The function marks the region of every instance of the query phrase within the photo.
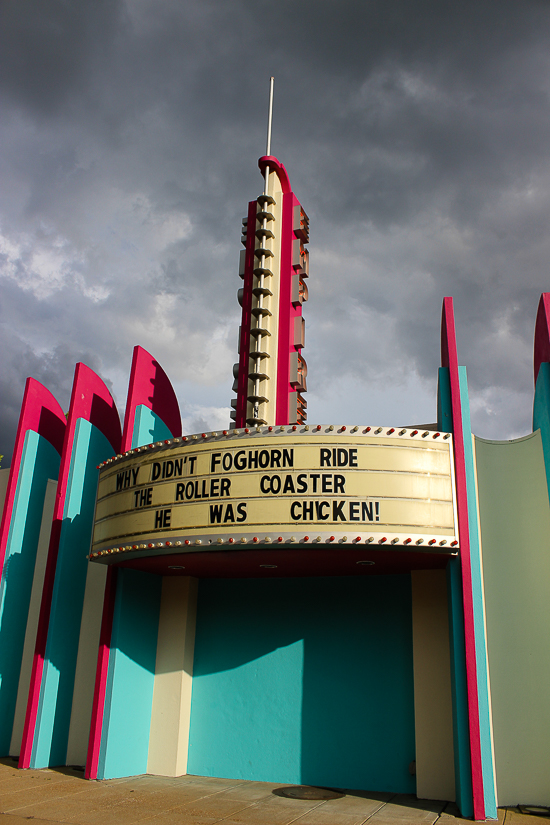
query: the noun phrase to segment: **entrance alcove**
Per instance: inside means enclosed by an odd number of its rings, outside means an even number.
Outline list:
[[[382,550],[370,552],[377,561],[366,566],[346,562],[342,547],[340,566],[356,575],[280,575],[298,550],[284,550],[192,553],[175,558],[158,556],[139,563],[149,571],[135,571],[143,584],[159,582],[160,605],[147,621],[152,659],[140,678],[146,679],[151,711],[142,716],[143,747],[120,759],[113,776],[136,772],[135,759],[140,758],[141,771],[170,777],[184,774],[418,794],[429,799],[454,798],[453,734],[446,571],[444,558],[418,554],[411,571]],[[118,727],[134,730],[137,723],[127,699],[117,709]],[[310,565],[323,566],[323,551],[305,550]],[[141,638],[142,611],[130,624]],[[135,694],[136,673],[123,690]],[[258,574],[269,553],[272,564]],[[132,660],[131,651],[124,646],[125,659]],[[410,773],[411,762],[416,762],[416,776]]]
[[[387,576],[249,579],[202,579],[199,583],[189,742],[188,773],[286,783],[326,785],[414,793],[416,784],[407,767],[415,757],[411,591],[410,574]]]

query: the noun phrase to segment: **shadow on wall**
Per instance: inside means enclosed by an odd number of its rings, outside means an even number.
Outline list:
[[[48,478],[59,465],[59,455],[49,443],[35,433],[32,438],[36,440],[36,454],[28,492],[21,494],[25,482],[20,482],[14,507],[15,519],[10,531],[9,546],[10,553],[5,562],[0,593],[0,704],[2,711],[0,722],[0,753],[8,754],[10,745],[31,593],[46,490]]]
[[[307,578],[260,580],[200,580],[199,585],[188,773],[203,775],[414,793],[415,781],[407,771],[415,753],[414,730],[411,590],[409,575],[350,578]]]

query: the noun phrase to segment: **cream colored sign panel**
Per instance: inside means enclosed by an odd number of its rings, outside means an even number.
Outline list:
[[[297,432],[290,427],[226,435],[210,434],[141,449],[101,467],[93,542],[93,556],[107,549],[156,550],[163,547],[219,544],[235,542],[318,539],[340,541],[350,540],[427,547],[448,552],[457,545],[451,438],[444,434],[426,433],[424,438],[416,430],[388,430],[377,435],[364,435],[357,427],[349,434],[344,427],[334,434],[329,427]]]

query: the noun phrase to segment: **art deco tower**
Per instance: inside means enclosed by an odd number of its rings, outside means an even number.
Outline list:
[[[307,366],[302,354],[305,341],[305,323],[302,317],[302,305],[308,295],[306,280],[309,274],[309,254],[305,246],[309,240],[309,219],[292,190],[286,169],[270,152],[271,113],[273,86],[271,82],[270,104],[266,155],[260,158],[259,166],[264,178],[264,192],[249,204],[247,217],[243,219],[241,240],[245,248],[241,251],[239,273],[244,283],[237,296],[242,309],[242,320],[239,332],[239,360],[234,366],[234,390],[238,396],[232,402],[232,427],[301,423],[305,422],[307,404],[303,397],[306,387]]]

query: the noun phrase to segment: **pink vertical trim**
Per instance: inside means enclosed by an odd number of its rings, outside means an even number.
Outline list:
[[[463,595],[466,671],[471,759],[474,818],[478,820],[485,820],[484,788],[483,783],[478,695],[475,634],[469,534],[469,526],[463,427],[453,301],[451,297],[444,297],[442,312],[441,349],[442,366],[448,367],[450,380],[457,503]]]
[[[169,378],[158,362],[141,346],[134,347],[125,415],[121,448],[121,452],[131,450],[136,409],[140,404],[148,407],[160,418],[170,431],[173,437],[178,437],[182,435],[181,418],[177,398]]]
[[[294,238],[293,227],[293,206],[300,203],[291,191],[283,194],[281,236],[281,255],[279,311],[278,348],[276,413],[275,423],[279,425],[289,423],[289,394],[293,390],[290,385],[290,354],[294,349],[293,343],[294,319],[297,315],[301,315],[301,307],[295,308],[291,302],[291,291],[293,270],[292,263],[292,246]]]
[[[539,302],[535,326],[534,343],[534,375],[535,385],[537,378],[541,362],[550,362],[550,293],[542,293]]]
[[[85,779],[97,779],[103,724],[108,671],[116,591],[117,567],[109,566],[107,572],[98,654],[89,739],[85,772]]]
[[[288,174],[283,164],[274,156],[262,156],[258,161],[258,165],[263,175],[265,175],[265,169],[268,165],[271,171],[275,171],[281,184],[283,194],[288,194],[291,192],[291,188]]]
[[[80,362],[76,367],[61,459],[44,580],[26,714],[19,764],[19,768],[28,768],[31,761],[44,663],[57,559],[75,431],[78,419],[82,418],[89,421],[103,433],[110,443],[115,453],[119,451],[121,440],[120,420],[114,402],[105,384],[93,371]]]
[[[241,428],[246,426],[246,418],[248,399],[249,362],[251,317],[254,259],[257,201],[250,201],[247,218],[247,237],[245,263],[245,268],[239,350],[239,368],[235,427]]]
[[[0,524],[0,574],[3,575],[3,571],[8,539],[11,523],[26,433],[30,430],[36,431],[50,442],[61,455],[66,425],[66,419],[61,407],[50,391],[33,378],[27,378],[21,409],[2,516]]]

